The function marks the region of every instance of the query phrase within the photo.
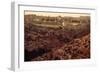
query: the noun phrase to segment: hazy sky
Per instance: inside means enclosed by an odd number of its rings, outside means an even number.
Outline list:
[[[62,17],[65,16],[75,17],[84,16],[90,16],[90,14],[82,13],[66,13],[68,12],[64,13],[59,13],[47,12],[39,12],[29,11],[25,11],[24,13],[25,15],[34,14],[41,16],[52,16],[50,17],[62,16]]]

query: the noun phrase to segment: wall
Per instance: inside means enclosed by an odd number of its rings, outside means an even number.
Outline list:
[[[88,72],[91,73],[97,73],[100,71],[98,70],[100,67],[100,59],[99,54],[100,56],[99,50],[100,52],[99,48],[100,50],[99,46],[100,40],[99,36],[100,36],[99,30],[100,32],[100,20],[99,22],[100,16],[100,6],[99,2],[100,4],[99,0],[23,0],[23,1],[27,2],[29,1],[34,3],[32,4],[51,5],[61,5],[66,6],[66,4],[69,4],[67,3],[82,5],[80,4],[88,5],[92,5],[96,7],[97,9],[97,16],[96,20],[99,20],[96,22],[96,26],[97,30],[94,32],[98,35],[95,36],[96,40],[95,41],[95,45],[97,46],[98,50],[96,56],[97,54],[97,61],[96,59],[97,65],[96,67],[84,67],[78,68],[72,67],[60,69],[45,70],[35,71],[29,71],[31,73],[31,72],[42,73],[46,73],[50,72],[49,73],[53,72],[62,73],[70,72],[71,73],[76,73],[74,72],[81,73],[79,72],[83,73],[87,72],[88,73]],[[13,72],[9,69],[10,67],[10,63],[11,59],[10,61],[11,57],[10,58],[11,50],[11,1],[15,1],[13,0],[1,0],[0,3],[0,73],[11,73]],[[26,71],[22,72],[23,73],[28,73],[28,71],[25,72]],[[20,1],[22,1],[22,0],[18,0]],[[17,1],[19,1],[17,0],[15,0]]]

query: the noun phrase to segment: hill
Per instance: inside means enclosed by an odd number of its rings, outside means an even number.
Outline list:
[[[53,48],[55,49],[51,49],[53,50],[40,56],[36,58],[32,59],[32,60],[36,61],[35,60],[41,61],[39,60],[59,60],[74,59],[83,59],[90,58],[90,38],[89,40],[90,36],[89,34],[85,36],[84,36],[81,38],[79,38],[75,39],[68,43],[57,49]]]

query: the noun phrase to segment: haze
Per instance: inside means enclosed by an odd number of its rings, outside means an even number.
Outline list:
[[[63,16],[75,17],[86,16],[90,16],[90,14],[86,13],[66,13],[68,12],[64,13],[60,13],[50,12],[39,12],[29,11],[25,11],[24,14],[27,15],[35,14],[39,16],[46,16],[55,17],[60,16],[65,17]]]

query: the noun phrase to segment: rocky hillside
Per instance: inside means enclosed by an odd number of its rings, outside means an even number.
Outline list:
[[[74,59],[83,59],[90,58],[90,38],[89,40],[90,36],[89,34],[85,36],[84,36],[81,38],[79,38],[75,39],[68,43],[57,49],[53,48],[55,49],[51,49],[53,50],[49,52],[44,54],[43,55],[36,58],[32,59],[33,61],[38,60],[36,61],[45,60],[59,60]]]
[[[24,55],[24,60],[27,61],[44,60],[52,60],[73,59],[77,59],[90,58],[90,27],[89,23],[85,24],[80,24],[76,26],[72,25],[68,25],[63,28],[64,27],[59,27],[58,23],[55,23],[57,27],[56,29],[55,27],[51,22],[50,18],[51,19],[53,19],[49,17],[49,21],[45,22],[43,22],[42,24],[42,21],[44,17],[41,17],[41,22],[39,18],[39,21],[35,19],[31,16],[33,18],[30,18],[30,16],[25,16],[24,35],[24,48],[25,46],[24,50],[25,54]],[[44,27],[44,25],[46,25],[46,26],[50,25],[50,27]],[[45,21],[48,19],[46,17]],[[57,19],[54,20],[58,21]],[[52,24],[52,28],[51,25],[51,23]],[[56,21],[51,21],[54,22]],[[62,19],[64,19],[63,17]],[[50,20],[50,24],[49,22]],[[38,22],[38,26],[37,24]],[[45,24],[43,23],[47,23]],[[38,20],[38,17],[37,18]],[[31,20],[33,21],[30,21]],[[85,23],[85,20],[84,21]]]

